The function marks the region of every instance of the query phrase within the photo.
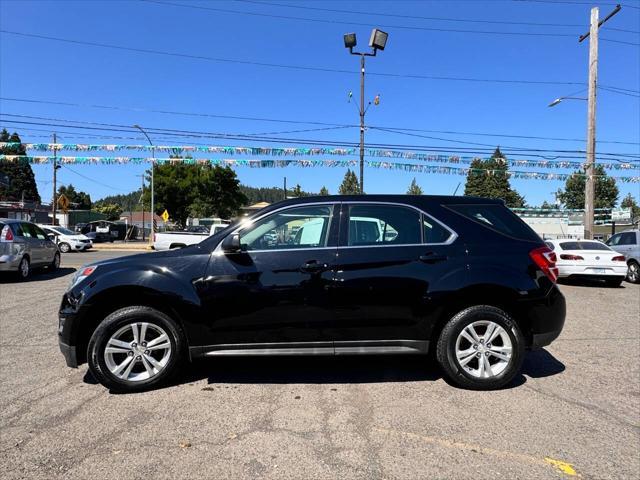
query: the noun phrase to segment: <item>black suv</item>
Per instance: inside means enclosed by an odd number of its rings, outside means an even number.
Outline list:
[[[69,367],[88,362],[91,372],[104,386],[116,391],[140,391],[167,381],[187,359],[233,355],[268,355],[425,354],[432,350],[449,380],[465,388],[494,389],[509,383],[520,369],[526,349],[547,345],[559,335],[565,320],[565,300],[556,286],[555,255],[531,229],[499,201],[465,197],[385,195],[304,197],[274,204],[197,244],[183,249],[129,256],[92,264],[78,270],[62,300],[59,315],[59,343]]]

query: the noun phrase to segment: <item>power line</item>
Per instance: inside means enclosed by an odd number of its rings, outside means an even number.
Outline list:
[[[275,6],[279,7],[340,13],[375,16],[389,17],[409,19],[444,21],[454,22],[488,24],[513,25],[541,26],[562,27],[584,27],[584,24],[570,24],[544,23],[517,21],[504,21],[490,20],[466,19],[443,17],[436,17],[413,15],[408,15],[362,11],[346,10],[325,8],[296,5],[257,1],[253,0],[235,0],[236,2],[268,6]]]
[[[358,125],[340,124],[316,121],[307,121],[258,117],[249,117],[234,115],[225,115],[204,113],[184,112],[133,107],[87,104],[30,99],[7,97],[0,97],[0,100],[8,101],[68,106],[84,108],[111,109],[125,111],[157,113],[182,116],[205,117],[267,122],[308,125],[320,125],[339,128],[359,127]],[[407,128],[383,125],[379,127],[405,131],[412,131],[430,133],[435,133],[492,137],[559,141],[576,142],[584,142],[584,138],[570,138],[552,137],[476,132]],[[640,145],[640,142],[631,142],[604,140],[599,140],[599,143],[630,145]],[[633,90],[622,89],[617,87],[605,87],[612,89],[634,92]],[[583,89],[575,93],[580,93]],[[4,114],[10,116],[13,114]]]
[[[190,138],[211,138],[246,141],[260,141],[269,143],[284,142],[299,144],[314,145],[344,146],[353,147],[356,143],[342,141],[292,138],[262,137],[244,135],[217,133],[147,127],[148,133]],[[40,125],[87,130],[116,131],[131,133],[131,127],[125,125],[109,124],[94,122],[88,122],[70,121],[77,123],[85,123],[92,126],[86,126],[12,120],[3,120],[7,123],[13,123],[33,125]],[[439,146],[435,147],[422,145],[388,144],[369,143],[368,146],[379,148],[387,148],[438,151],[466,153],[480,152],[482,154],[492,153],[493,145],[489,148],[474,148],[464,147],[446,148]],[[526,155],[548,159],[569,158],[582,158],[582,156],[566,155],[567,154],[584,154],[584,150],[554,150],[534,148],[510,147],[504,146],[505,151],[513,150]],[[640,155],[635,154],[600,152],[599,155],[610,160],[616,160],[611,156],[627,158],[634,162],[640,160]],[[20,116],[24,117],[33,118],[28,116]]]
[[[606,38],[600,37],[600,40],[607,42],[608,42],[627,45],[632,46],[640,46],[640,43],[630,42],[619,40],[610,39]]]
[[[603,90],[622,95],[631,96],[631,97],[640,98],[640,95],[617,90],[605,87],[599,87]]]
[[[343,25],[352,25],[372,27],[393,28],[409,30],[430,31],[453,33],[483,34],[490,35],[524,36],[543,37],[575,37],[571,34],[534,32],[517,32],[495,31],[452,29],[429,27],[425,27],[402,25],[391,25],[324,19],[271,14],[267,13],[244,11],[184,4],[155,0],[139,0],[149,3],[185,8],[235,14],[264,17],[286,20],[302,21]]]
[[[115,190],[126,192],[130,191],[131,190],[118,188],[101,182],[92,178],[82,174],[74,170],[66,164],[61,164],[62,168],[63,166],[65,170],[68,170],[76,175],[81,177],[89,181],[102,186],[110,189]]]
[[[286,69],[332,73],[338,73],[354,75],[359,74],[356,71],[332,68],[282,64],[214,57],[131,47],[102,43],[68,39],[44,35],[4,30],[0,30],[0,33],[25,37],[41,39],[73,44],[104,48],[147,54],[159,55],[205,61],[228,63]],[[437,80],[508,84],[539,85],[585,85],[584,81],[580,82],[504,79],[493,79],[469,77],[460,77],[414,74],[401,74],[386,72],[368,72],[368,75],[393,78],[405,78],[425,80]]]

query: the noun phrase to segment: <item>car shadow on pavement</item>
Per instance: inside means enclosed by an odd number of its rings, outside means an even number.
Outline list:
[[[624,282],[620,285],[617,286],[607,285],[602,280],[594,279],[593,280],[587,279],[574,279],[565,278],[557,280],[560,285],[566,285],[582,287],[596,287],[612,289],[622,289],[626,288]]]
[[[62,267],[52,272],[47,270],[33,271],[27,280],[18,280],[13,272],[3,272],[0,276],[0,284],[19,283],[27,283],[43,281],[59,278],[70,274],[76,271],[76,268]]]

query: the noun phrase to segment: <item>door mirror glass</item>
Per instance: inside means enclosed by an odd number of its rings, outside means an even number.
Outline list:
[[[221,246],[224,253],[232,253],[237,252],[241,250],[240,237],[238,233],[234,233],[227,236],[223,241]]]

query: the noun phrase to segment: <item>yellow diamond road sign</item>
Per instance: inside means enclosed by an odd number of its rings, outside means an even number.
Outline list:
[[[169,218],[169,214],[167,210],[165,209],[161,216],[164,222],[167,222]]]

